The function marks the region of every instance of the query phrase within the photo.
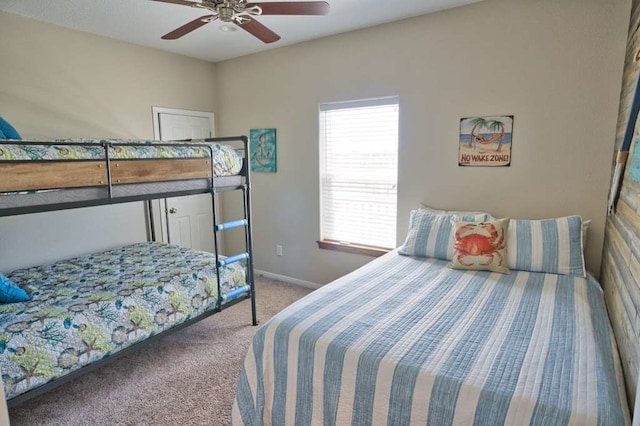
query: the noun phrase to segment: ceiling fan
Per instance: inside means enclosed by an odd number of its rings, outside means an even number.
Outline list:
[[[161,39],[170,40],[177,39],[219,18],[222,22],[231,22],[245,30],[265,43],[271,43],[279,40],[280,36],[256,20],[255,16],[262,15],[326,15],[329,11],[329,4],[324,1],[263,2],[248,2],[248,0],[203,0],[199,2],[184,0],[151,0],[192,7],[206,9],[213,13],[200,17],[164,35]]]

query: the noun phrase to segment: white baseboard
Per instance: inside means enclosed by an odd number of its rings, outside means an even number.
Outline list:
[[[277,274],[261,270],[255,269],[253,273],[257,276],[263,276],[267,278],[273,279],[297,285],[308,288],[317,289],[323,286],[322,285],[308,281]]]

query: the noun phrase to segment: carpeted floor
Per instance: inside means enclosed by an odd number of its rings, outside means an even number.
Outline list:
[[[229,425],[237,377],[252,337],[258,328],[251,326],[250,300],[246,300],[178,332],[162,338],[134,353],[10,410],[11,425]],[[257,292],[258,319],[262,323],[279,311],[312,290],[260,277],[256,280]]]

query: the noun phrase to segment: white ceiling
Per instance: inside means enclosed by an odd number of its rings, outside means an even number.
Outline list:
[[[477,2],[482,0],[328,0],[332,8],[327,16],[262,16],[257,19],[283,38],[277,42],[266,45],[245,31],[223,32],[218,29],[223,23],[216,21],[198,29],[177,40],[162,40],[161,36],[201,16],[209,14],[207,10],[145,0],[0,0],[0,10],[69,28],[96,34],[212,62],[216,62],[266,50],[393,21]]]

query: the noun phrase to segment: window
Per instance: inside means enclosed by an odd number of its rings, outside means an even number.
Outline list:
[[[396,247],[397,174],[399,105],[397,97],[325,104],[320,105],[320,158],[321,234],[320,248],[360,247],[364,250],[345,250],[368,254],[376,254],[366,247],[389,249]]]

